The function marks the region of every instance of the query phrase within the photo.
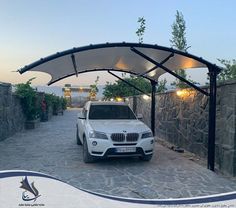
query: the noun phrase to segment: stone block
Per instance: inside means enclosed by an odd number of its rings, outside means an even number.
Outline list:
[[[236,163],[235,158],[235,150],[233,150],[226,148],[222,148],[222,153],[219,166],[221,172],[227,175],[229,175],[236,176],[235,173],[235,169],[234,171],[235,165],[235,161]]]
[[[203,143],[204,141],[204,139],[203,132],[198,132],[200,131],[196,132],[195,142],[199,143]]]
[[[189,147],[190,151],[198,155],[203,158],[205,158],[207,155],[207,150],[203,144],[201,143],[192,143]]]

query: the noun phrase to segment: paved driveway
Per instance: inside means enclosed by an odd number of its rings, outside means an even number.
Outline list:
[[[91,164],[84,164],[82,160],[82,147],[76,145],[75,136],[75,123],[78,111],[74,109],[65,111],[64,116],[58,116],[54,117],[48,122],[44,123],[37,129],[18,133],[12,137],[0,142],[0,170],[21,169],[43,172],[54,176],[76,187],[91,190],[97,192],[126,197],[145,198],[173,198],[199,196],[227,192],[236,190],[236,183],[220,176],[193,162],[184,157],[179,153],[174,152],[158,144],[156,146],[156,153],[150,162],[143,162],[135,158],[119,158],[106,160]]]

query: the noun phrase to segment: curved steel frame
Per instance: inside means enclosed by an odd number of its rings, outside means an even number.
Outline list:
[[[58,79],[48,83],[48,85],[54,84],[55,83],[63,79],[73,76],[77,74],[81,74],[91,72],[103,71],[107,71],[122,72],[134,75],[139,76],[139,74],[130,71],[128,72],[124,70],[120,70],[107,68],[108,69],[101,68],[103,69],[89,69],[77,72],[77,73],[74,72]],[[150,81],[154,81],[154,80],[150,78],[145,76],[140,76]]]
[[[97,71],[113,71],[124,72],[136,75],[137,76],[141,76],[147,79],[151,82],[152,87],[152,91],[151,96],[152,97],[151,104],[151,127],[154,134],[155,132],[155,96],[157,81],[143,75],[146,73],[138,74],[131,71],[129,72],[121,70],[111,69],[90,69],[79,72],[76,69],[76,64],[74,60],[74,53],[89,50],[102,48],[115,47],[130,47],[130,50],[139,55],[145,59],[153,63],[155,66],[152,70],[156,68],[160,67],[167,72],[171,74],[182,81],[204,94],[210,97],[209,102],[209,118],[208,141],[208,168],[214,172],[215,158],[215,134],[216,112],[216,81],[217,75],[222,69],[216,65],[209,62],[201,58],[188,53],[176,50],[172,48],[165,47],[157,45],[146,44],[134,43],[129,43],[123,42],[121,43],[111,43],[92,45],[77,48],[73,48],[62,52],[60,52],[39,60],[18,70],[21,74],[37,66],[60,57],[67,55],[71,55],[72,60],[75,70],[75,72],[48,83],[50,85],[65,78],[83,73]],[[163,66],[162,62],[159,63],[137,50],[135,47],[144,48],[148,48],[160,50],[169,52],[172,54],[164,60],[163,59],[163,63],[167,61],[171,57],[175,54],[178,54],[195,60],[205,64],[209,71],[210,83],[210,92],[208,93],[191,83],[187,80],[180,77],[175,73]]]
[[[42,58],[39,60],[18,70],[21,74],[37,66],[57,58],[67,55],[71,55],[74,53],[89,50],[102,48],[115,47],[129,47],[133,48],[134,47],[149,48],[166,51],[172,53],[182,55],[186,57],[194,59],[204,64],[208,67],[211,66],[214,68],[220,68],[217,66],[207,61],[200,57],[195,56],[191,54],[177,50],[175,49],[162,46],[149,44],[133,43],[129,43],[124,42],[120,43],[111,43],[99,44],[93,45],[93,44],[86,46],[69,49],[62,52],[58,52],[54,54],[44,58]]]

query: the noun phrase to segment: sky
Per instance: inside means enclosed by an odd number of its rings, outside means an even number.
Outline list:
[[[139,42],[135,32],[138,28],[137,17],[144,17],[146,20],[146,30],[144,36],[144,43],[157,44],[170,47],[171,27],[175,18],[176,10],[179,10],[184,16],[186,23],[186,36],[188,45],[192,47],[187,51],[219,65],[218,59],[236,59],[236,0],[230,0],[225,1],[219,0],[198,0],[194,1],[184,0],[114,0],[34,0],[0,0],[0,82],[7,82],[15,84],[25,82],[32,77],[37,77],[33,82],[34,85],[46,85],[51,77],[43,73],[29,72],[22,75],[14,71],[39,59],[46,56],[75,47],[108,42]],[[100,76],[99,84],[104,84],[108,81],[114,81],[114,78],[104,72],[102,73],[89,73],[81,75],[77,78],[76,77],[65,79],[53,85],[63,85],[66,83],[70,83],[74,85],[88,85],[93,83],[98,75]],[[202,83],[206,80],[206,71],[202,70],[191,70],[191,78]]]

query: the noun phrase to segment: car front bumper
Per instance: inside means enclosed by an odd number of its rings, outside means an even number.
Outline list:
[[[106,140],[93,138],[89,138],[87,143],[88,145],[88,150],[91,155],[99,157],[114,157],[121,156],[119,157],[126,156],[140,156],[149,155],[153,154],[154,144],[154,139],[155,138],[151,137],[150,138],[140,139],[136,142],[132,143],[133,142],[115,143],[110,140]],[[124,150],[123,152],[119,151],[117,150]]]

